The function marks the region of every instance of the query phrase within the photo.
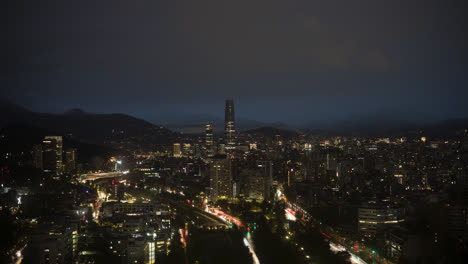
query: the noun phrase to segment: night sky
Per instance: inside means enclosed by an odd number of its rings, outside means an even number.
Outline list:
[[[131,114],[153,122],[198,117],[223,117],[225,98],[235,99],[236,118],[293,124],[300,124],[315,121],[386,115],[413,120],[429,120],[468,117],[467,30],[467,1],[418,0],[314,1],[241,0],[231,1],[212,0],[170,1],[54,1],[12,1],[2,10],[4,34],[2,49],[2,96],[33,110],[58,113],[76,107],[92,112],[118,112]]]

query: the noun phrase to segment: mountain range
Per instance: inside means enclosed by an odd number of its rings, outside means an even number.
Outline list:
[[[123,114],[101,114],[87,113],[80,109],[73,109],[63,114],[55,114],[34,112],[10,102],[4,100],[0,102],[0,127],[17,124],[27,125],[50,130],[62,135],[66,135],[87,142],[99,144],[103,144],[106,140],[125,136],[132,137],[140,137],[144,136],[151,137],[154,143],[164,143],[177,137],[179,134],[171,131],[167,128],[158,126],[147,121]]]
[[[24,124],[43,128],[76,138],[90,143],[101,144],[110,139],[115,138],[129,137],[137,139],[144,138],[152,144],[165,144],[173,142],[182,135],[174,130],[194,134],[203,134],[204,126],[208,120],[203,117],[191,117],[185,121],[181,119],[173,122],[162,122],[165,126],[156,125],[150,122],[124,114],[100,114],[88,113],[80,109],[73,109],[62,114],[55,114],[34,112],[8,101],[0,100],[0,127],[11,124]],[[297,133],[334,136],[369,136],[373,137],[394,136],[417,136],[422,135],[432,137],[452,137],[461,134],[468,126],[468,119],[453,119],[421,123],[395,118],[390,112],[361,118],[357,117],[340,121],[315,121],[300,127],[293,128],[281,123],[268,123],[250,120],[240,120],[236,122],[236,131],[269,135],[282,134],[290,136]],[[222,133],[224,120],[209,120],[214,123],[216,133]],[[165,127],[170,126],[171,130]]]

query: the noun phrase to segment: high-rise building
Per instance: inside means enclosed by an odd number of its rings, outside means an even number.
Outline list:
[[[273,163],[270,161],[261,160],[257,160],[255,167],[251,166],[244,167],[239,170],[238,177],[234,180],[239,182],[239,194],[245,196],[243,197],[249,199],[264,200],[270,200],[271,196],[273,180],[272,178],[273,172]],[[233,167],[233,171],[235,171],[236,167]]]
[[[173,157],[181,157],[182,154],[181,147],[180,143],[174,143],[173,146]]]
[[[260,171],[256,169],[254,169],[248,171],[247,182],[247,187],[248,185],[247,192],[247,197],[251,199],[262,200],[263,200],[264,196],[264,179]]]
[[[213,147],[214,143],[213,136],[213,124],[210,122],[205,125],[205,141],[206,149],[208,156],[212,156],[213,154]]]
[[[77,153],[76,149],[72,149],[74,148],[70,149],[67,149],[65,152],[65,160],[64,165],[66,174],[67,173],[73,173],[76,169],[76,162],[77,158],[76,153]]]
[[[123,197],[124,193],[122,184],[118,181],[114,179],[112,180],[111,189],[111,197],[112,199],[120,201]]]
[[[210,177],[211,199],[215,201],[220,198],[228,198],[232,197],[232,181],[231,160],[225,155],[216,155],[211,159],[210,164]]]
[[[43,170],[43,150],[42,145],[38,144],[33,146],[33,150],[32,154],[33,158],[33,167],[38,169]]]
[[[44,172],[50,173],[57,176],[63,174],[63,167],[62,156],[63,142],[61,136],[46,136],[43,141],[43,156],[43,168]]]
[[[192,147],[193,146],[189,143],[183,143],[181,151],[183,156],[191,156],[193,154],[194,150]]]
[[[397,224],[405,221],[405,209],[402,207],[392,204],[393,205],[388,204],[378,203],[374,201],[370,201],[364,203],[358,210],[358,229],[361,234],[368,237],[372,237],[376,235],[378,229],[386,225]]]
[[[41,228],[36,228],[29,237],[28,245],[24,252],[25,259],[29,259],[32,263],[72,263],[78,252],[78,231],[75,225],[53,223],[55,224],[42,224]]]
[[[202,149],[200,145],[201,144],[194,144],[193,149],[193,158],[197,159],[201,158],[202,154]]]
[[[268,200],[270,200],[271,196],[273,179],[273,164],[271,161],[259,160],[257,162],[257,167],[261,169],[262,176],[263,180],[263,199]]]
[[[156,263],[155,262],[155,243],[157,242],[149,240],[151,241],[147,241],[145,249],[145,263],[152,264]]]
[[[228,99],[227,101],[226,99],[225,112],[225,136],[226,148],[227,150],[231,150],[235,148],[235,125],[234,108],[234,104],[233,100]]]
[[[226,154],[226,145],[224,143],[220,143],[218,146],[217,150],[217,154],[223,155]]]

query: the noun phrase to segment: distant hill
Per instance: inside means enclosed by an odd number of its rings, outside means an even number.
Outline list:
[[[180,134],[169,129],[125,114],[98,114],[88,113],[80,109],[73,109],[63,114],[36,113],[13,103],[0,99],[0,128],[8,125],[21,124],[45,129],[93,144],[103,144],[111,140],[118,142],[130,139],[140,146],[149,146],[157,144],[168,144],[180,138]],[[340,121],[321,121],[307,124],[302,127],[301,131],[311,134],[330,136],[368,136],[372,137],[389,136],[414,136],[422,134],[433,137],[453,137],[468,129],[468,119],[454,119],[421,123],[401,120],[396,117],[403,115],[391,113],[382,114],[378,113],[364,118],[354,117]],[[237,120],[236,125],[236,131],[273,137],[278,134],[285,138],[289,138],[297,134],[282,123],[274,124],[248,120]],[[201,117],[192,121],[181,121],[167,122],[164,124],[182,132],[198,134],[203,134],[206,122]],[[223,120],[213,120],[216,134],[223,131]]]
[[[167,143],[175,139],[178,135],[178,133],[173,132],[166,128],[158,126],[137,118],[123,114],[97,114],[87,113],[80,109],[73,109],[63,114],[36,113],[10,102],[5,101],[0,103],[0,111],[3,113],[0,116],[0,127],[17,124],[29,125],[50,130],[63,135],[69,135],[78,139],[93,143],[102,144],[107,140],[123,138],[133,138],[144,137],[155,144],[162,144]]]

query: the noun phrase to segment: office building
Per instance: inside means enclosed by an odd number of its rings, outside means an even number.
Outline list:
[[[205,126],[205,144],[208,157],[209,156],[213,156],[213,148],[214,144],[213,135],[213,124],[211,123],[207,123]]]
[[[173,157],[177,157],[178,158],[182,156],[181,145],[180,143],[174,143],[173,146]]]
[[[32,157],[33,155],[33,167],[38,169],[43,170],[43,150],[42,145],[38,144],[33,146]]]
[[[55,175],[62,175],[63,173],[62,151],[63,147],[63,142],[61,136],[46,136],[43,141],[42,147],[43,171]]]
[[[73,263],[74,258],[76,257],[78,246],[78,232],[76,226],[68,226],[56,224],[45,224],[39,228],[36,228],[29,238],[28,246],[24,253],[26,258],[33,260],[34,258],[34,263]]]
[[[404,208],[393,205],[383,203],[379,203],[374,201],[369,201],[371,202],[364,203],[362,207],[358,209],[358,229],[361,234],[366,237],[373,237],[378,233],[378,229],[386,225],[397,224],[405,221],[405,212]]]
[[[258,160],[257,162],[257,166],[261,171],[263,182],[263,199],[268,200],[272,199],[271,198],[272,189],[273,177],[273,162],[269,161],[262,160]]]
[[[123,184],[116,180],[112,180],[111,189],[111,197],[109,198],[119,201],[124,198]]]
[[[225,155],[216,155],[211,159],[210,164],[210,179],[211,199],[214,201],[221,198],[232,198],[232,179],[231,160]]]
[[[247,171],[243,171],[243,174],[247,172],[247,175],[243,175],[244,181],[248,182],[247,183],[247,192],[245,192],[245,196],[250,199],[261,200],[263,200],[264,194],[264,179],[262,176],[262,172],[257,169],[248,169]]]
[[[77,153],[76,149],[75,149],[71,148],[73,149],[68,149],[65,151],[65,155],[64,168],[65,172],[70,174],[71,173],[75,172],[76,168],[77,160]]]
[[[235,147],[235,124],[234,109],[234,105],[233,100],[226,100],[225,111],[225,141],[226,145],[225,149],[229,151],[234,149]]]

